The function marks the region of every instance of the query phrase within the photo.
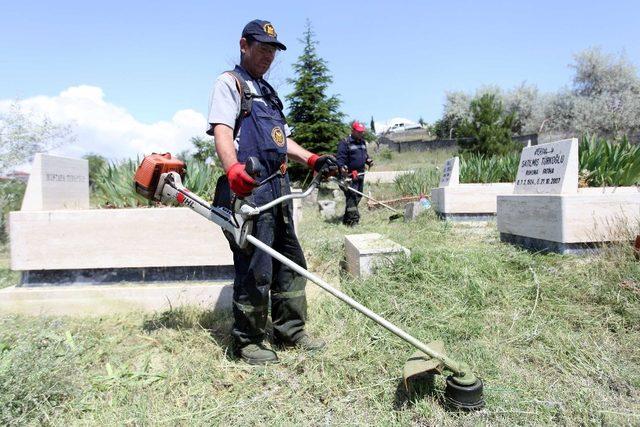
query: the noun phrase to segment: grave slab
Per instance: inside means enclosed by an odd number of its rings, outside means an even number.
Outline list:
[[[232,254],[220,227],[187,208],[170,208],[69,210],[51,211],[23,211],[11,212],[9,218],[10,233],[11,269],[20,271],[39,270],[97,269],[162,267],[215,266],[233,265]]]
[[[304,199],[298,199],[292,199],[293,213],[292,211],[294,225],[294,229],[297,236],[299,233],[299,225],[302,220],[303,210],[302,208]],[[300,194],[304,191],[302,189],[292,188],[291,191],[292,194]]]
[[[564,253],[576,252],[581,245],[586,249],[597,247],[599,243],[628,240],[627,232],[640,225],[640,193],[636,187],[619,187],[605,192],[601,189],[579,189],[577,194],[520,195],[498,196],[498,230],[503,241],[527,243],[527,239],[518,239],[518,236],[539,241],[530,240],[532,249],[539,250],[546,245],[549,251]]]
[[[462,220],[469,221],[473,220],[484,221],[492,219],[495,217],[497,209],[497,196],[507,194],[512,194],[513,190],[513,183],[477,183],[473,184],[460,184],[453,186],[440,187],[432,189],[431,194],[431,201],[435,211],[441,218],[451,220]]]
[[[372,274],[374,269],[382,263],[388,262],[396,256],[410,256],[410,250],[390,240],[377,233],[368,233],[366,234],[345,235],[345,243],[346,269],[353,277],[366,277]]]

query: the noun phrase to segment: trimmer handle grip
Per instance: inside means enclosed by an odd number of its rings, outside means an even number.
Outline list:
[[[245,170],[251,177],[255,179],[261,177],[265,171],[263,166],[259,162],[258,158],[252,156],[247,159],[245,163]]]

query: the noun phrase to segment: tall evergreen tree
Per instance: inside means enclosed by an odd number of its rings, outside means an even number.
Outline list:
[[[487,155],[503,155],[516,150],[517,146],[511,139],[513,124],[515,120],[515,113],[505,114],[502,102],[494,93],[486,93],[480,97],[472,100],[470,106],[470,111],[471,119],[463,122],[459,129],[460,134],[464,137],[469,137],[473,139],[466,141],[460,141],[460,146],[463,152],[468,152]]]
[[[329,97],[326,93],[329,84],[333,81],[325,61],[319,57],[316,51],[317,42],[314,37],[310,21],[307,21],[306,30],[301,41],[304,45],[304,49],[297,62],[293,65],[296,77],[287,81],[294,86],[294,91],[285,97],[289,103],[288,123],[292,128],[292,138],[306,149],[316,153],[335,153],[340,139],[348,133],[347,127],[342,121],[344,114],[339,110],[341,102],[336,95]]]

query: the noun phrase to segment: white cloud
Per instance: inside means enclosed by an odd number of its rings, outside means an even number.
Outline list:
[[[206,120],[202,114],[190,109],[177,111],[169,121],[160,121],[148,124],[139,121],[123,108],[105,101],[105,95],[101,87],[82,85],[68,88],[55,97],[37,96],[17,101],[23,110],[31,112],[37,116],[47,116],[53,123],[70,124],[72,133],[75,137],[75,142],[57,148],[51,153],[78,158],[87,153],[96,153],[111,159],[133,158],[140,154],[148,154],[152,152],[170,152],[174,153],[192,148],[190,138],[198,135],[205,136]],[[0,100],[0,111],[7,110],[13,100]]]

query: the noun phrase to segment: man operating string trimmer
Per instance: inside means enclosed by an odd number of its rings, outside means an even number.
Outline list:
[[[352,125],[351,135],[339,143],[336,157],[342,173],[352,179],[347,185],[361,194],[363,190],[365,164],[370,168],[373,166],[373,161],[368,154],[365,139],[364,141],[365,126],[361,123],[354,121]],[[358,224],[360,217],[358,209],[358,205],[361,199],[361,195],[344,187],[345,199],[346,200],[345,211],[343,218],[343,224],[350,226],[354,226]]]
[[[217,184],[214,204],[221,206],[228,205],[230,198],[229,190],[239,197],[248,197],[256,205],[263,205],[290,192],[287,164],[288,158],[306,165],[313,170],[335,175],[339,170],[334,156],[320,156],[307,151],[289,137],[290,133],[282,110],[283,106],[275,91],[263,78],[279,50],[286,50],[286,46],[279,41],[273,25],[269,21],[253,20],[244,27],[240,40],[241,62],[234,70],[224,73],[217,79],[211,96],[209,117],[210,129],[206,132],[215,137],[216,150],[226,174]],[[305,330],[307,307],[305,292],[306,279],[289,267],[274,259],[268,254],[251,246],[244,249],[239,248],[233,237],[225,232],[233,252],[235,273],[233,301],[234,324],[232,334],[235,341],[237,355],[250,364],[261,364],[278,362],[277,354],[264,342],[270,296],[275,343],[284,346],[294,346],[309,350],[318,350],[326,344],[321,340],[311,338]],[[255,221],[254,236],[305,269],[305,258],[294,231],[291,204],[287,203],[277,205],[259,215]],[[246,172],[245,165],[250,156],[257,158],[264,173],[270,180],[261,185]]]
[[[306,317],[305,279],[309,279],[326,291],[413,346],[418,350],[405,366],[403,377],[406,385],[435,374],[451,373],[446,380],[445,399],[453,408],[470,410],[483,408],[482,383],[465,363],[457,361],[446,355],[442,345],[435,342],[427,345],[380,316],[306,269],[306,263],[293,228],[290,201],[294,198],[308,197],[322,179],[338,173],[338,164],[333,156],[318,156],[303,149],[286,136],[288,132],[276,92],[261,78],[272,62],[276,49],[286,49],[278,40],[272,25],[265,21],[252,21],[244,28],[240,42],[242,64],[218,79],[212,96],[209,133],[216,136],[216,148],[226,172],[217,185],[214,205],[210,204],[183,186],[184,163],[167,153],[146,156],[136,172],[134,180],[136,191],[150,200],[167,204],[181,204],[222,227],[233,251],[235,272],[233,305],[234,321],[233,334],[239,356],[248,363],[261,364],[278,361],[276,353],[263,343],[270,292],[274,337],[277,343],[311,350],[323,348],[324,342],[310,338],[304,329]],[[299,195],[289,194],[289,185],[286,169],[287,156],[310,167],[317,172],[308,188]]]

